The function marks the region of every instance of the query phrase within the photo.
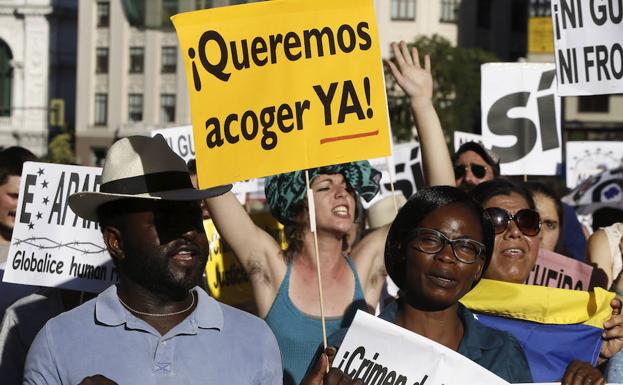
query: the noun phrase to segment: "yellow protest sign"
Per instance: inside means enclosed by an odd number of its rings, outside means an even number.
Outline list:
[[[205,269],[208,291],[212,297],[226,304],[251,310],[254,303],[252,288],[248,277],[243,267],[238,261],[232,250],[221,238],[212,220],[204,220],[204,226],[209,243],[209,255]],[[282,225],[266,212],[252,214],[251,218],[257,226],[270,233],[285,251],[286,245]]]
[[[375,15],[372,0],[274,0],[263,2],[184,13],[172,17],[184,58],[190,96],[193,126],[200,184],[205,187],[295,170],[385,156],[390,153],[388,117],[381,57]]]

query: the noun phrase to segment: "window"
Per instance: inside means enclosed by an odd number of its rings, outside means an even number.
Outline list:
[[[478,28],[487,29],[491,29],[491,14],[492,0],[481,0],[477,2],[477,18],[476,23]]]
[[[129,122],[141,122],[143,119],[143,94],[129,94],[128,99],[128,118]]]
[[[458,15],[460,4],[460,0],[441,0],[441,11],[440,22],[445,23],[456,23],[458,20]]]
[[[95,108],[94,121],[94,125],[107,125],[107,94],[99,93],[95,95]]]
[[[160,123],[171,123],[175,121],[175,94],[161,94],[160,99]]]
[[[195,3],[195,9],[199,10],[202,9],[212,8],[214,6],[213,4],[213,0],[196,0]]]
[[[530,17],[544,17],[551,16],[551,0],[530,0]]]
[[[391,0],[391,20],[415,20],[415,0]]]
[[[98,1],[97,4],[97,28],[105,28],[109,27],[110,17],[110,3],[107,1]]]
[[[7,117],[11,116],[12,92],[13,68],[11,65],[11,61],[13,58],[10,48],[4,41],[0,39],[0,117]]]
[[[582,96],[578,97],[578,112],[585,113],[609,113],[609,95],[593,95],[591,96]]]
[[[163,46],[162,49],[162,62],[161,73],[173,73],[176,71],[177,55],[177,51],[175,46]]]
[[[108,48],[103,47],[100,47],[96,48],[96,73],[100,74],[104,74],[108,73]]]
[[[178,13],[178,0],[162,0],[162,11],[161,15],[162,15],[161,23],[164,28],[173,28],[172,24],[170,20],[170,17]]]
[[[144,47],[130,47],[130,64],[129,73],[143,73],[144,65]]]

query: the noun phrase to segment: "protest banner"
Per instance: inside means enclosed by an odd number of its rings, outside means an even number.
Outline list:
[[[592,292],[511,283],[497,280],[483,279],[459,301],[475,313],[479,321],[488,326],[511,333],[518,340],[524,351],[535,383],[559,381],[572,361],[579,360],[595,365],[599,356],[602,341],[603,325],[612,315],[611,301],[616,295],[598,287]]]
[[[208,292],[214,298],[224,303],[235,306],[250,304],[254,303],[253,291],[248,277],[243,267],[238,261],[230,247],[220,236],[212,220],[204,220],[204,226],[209,243],[209,255],[205,269]],[[254,223],[276,239],[284,251],[287,246],[282,225],[278,222],[267,212],[253,213],[251,217]]]
[[[102,235],[96,223],[78,217],[69,207],[67,201],[71,194],[80,191],[99,191],[101,168],[63,165],[47,163],[29,162],[24,164],[21,179],[15,225],[4,276],[5,282],[64,288],[98,293],[117,281],[116,272],[103,241]]]
[[[615,169],[610,170],[591,176],[568,194],[561,199],[563,202],[573,206],[578,214],[588,214],[602,207],[618,207],[623,209],[623,166]]]
[[[158,134],[162,135],[166,140],[170,148],[187,163],[192,159],[195,159],[194,140],[192,127],[191,125],[176,127],[152,130],[151,135],[152,137]],[[258,179],[248,179],[250,180],[239,181],[234,183],[231,191],[236,194],[239,200],[243,204],[245,199],[244,194],[250,192],[254,193],[259,191],[260,187],[259,186]]]
[[[528,278],[526,284],[551,287],[574,290],[588,290],[590,286],[591,277],[594,267],[576,260],[554,252],[540,248],[535,264],[532,269]]]
[[[394,324],[373,316],[362,311],[358,311],[333,361],[333,365],[355,379],[361,379],[366,385],[385,384],[419,385],[468,384],[494,385],[508,384],[506,381],[485,369],[468,358],[442,345]]]
[[[623,93],[623,4],[620,0],[598,1],[562,0],[552,0],[551,5],[554,30],[555,51],[558,91],[561,96],[606,94]]]
[[[589,141],[579,141],[575,142],[566,142],[566,185],[570,188],[574,188],[579,185],[589,177],[601,173],[610,169],[615,169],[623,166],[623,142]]]
[[[389,155],[390,150],[388,117],[383,72],[373,2],[356,0],[281,1],[260,2],[231,7],[224,7],[179,14],[172,17],[184,58],[189,90],[200,184],[203,188],[279,173]]]
[[[424,187],[424,180],[422,166],[420,146],[418,142],[412,141],[410,142],[394,145],[392,155],[394,167],[393,173],[394,187],[395,191],[400,191],[407,199],[420,189]],[[379,194],[369,202],[362,202],[364,208],[368,208],[383,198],[391,195],[390,175],[387,166],[386,158],[377,158],[369,160],[372,166],[382,172],[382,177],[380,182],[381,190]]]
[[[500,157],[501,175],[555,175],[562,160],[560,118],[560,98],[555,94],[554,85],[555,70],[553,64],[531,63],[490,63],[481,65],[481,75],[482,135],[484,144]]]
[[[454,131],[454,150],[456,153],[462,144],[472,141],[483,144],[482,135],[471,133],[459,131]]]
[[[151,131],[151,136],[153,137],[158,134],[163,136],[172,150],[186,162],[190,161],[191,159],[195,159],[195,153],[192,126],[188,125],[183,126],[159,129],[155,129]]]

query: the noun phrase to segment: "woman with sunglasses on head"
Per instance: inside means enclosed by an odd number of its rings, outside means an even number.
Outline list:
[[[484,275],[485,278],[519,284],[523,284],[527,279],[536,261],[539,249],[539,234],[543,225],[539,214],[535,209],[535,203],[527,189],[522,186],[505,179],[498,178],[481,184],[471,191],[470,195],[480,202],[489,215],[493,224],[495,235],[495,243],[490,267]],[[604,337],[601,350],[599,364],[603,363],[623,348],[623,318],[620,314],[621,310],[621,302],[616,299],[612,301],[613,315],[604,325]],[[584,373],[593,369],[589,363],[583,363],[576,361],[568,366],[567,372],[571,371]]]
[[[439,343],[467,357],[510,383],[533,382],[524,352],[518,342],[510,334],[487,327],[477,321],[472,313],[459,303],[460,299],[473,288],[487,270],[491,259],[494,240],[494,232],[488,217],[482,207],[462,190],[448,186],[435,186],[418,191],[400,210],[390,228],[385,245],[385,264],[388,274],[400,289],[399,299],[386,307],[379,317]],[[326,364],[327,359],[321,355],[309,377],[318,378]],[[329,345],[338,347],[347,333],[344,329],[329,337]],[[414,350],[412,360],[417,361],[418,352]],[[311,381],[303,384],[320,383]]]

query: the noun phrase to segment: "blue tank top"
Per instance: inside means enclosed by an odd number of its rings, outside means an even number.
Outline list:
[[[322,342],[322,327],[320,317],[313,316],[303,313],[294,305],[289,296],[289,283],[292,266],[292,261],[288,264],[286,274],[280,286],[277,296],[265,319],[276,337],[281,352],[284,375],[283,385],[300,384],[315,353]],[[347,262],[353,273],[355,280],[355,290],[352,303],[342,317],[325,317],[327,337],[335,331],[350,325],[358,308],[367,312],[367,307],[357,272],[351,261],[347,256]]]

